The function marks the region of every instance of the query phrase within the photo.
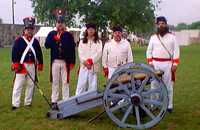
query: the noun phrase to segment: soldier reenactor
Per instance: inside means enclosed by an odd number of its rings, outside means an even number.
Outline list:
[[[31,17],[27,17],[23,19],[24,24],[24,28],[22,36],[19,36],[14,42],[14,44],[12,48],[12,70],[15,71],[15,75],[13,91],[12,96],[12,110],[13,110],[17,109],[20,105],[20,100],[22,88],[25,83],[26,83],[25,97],[24,104],[26,106],[31,106],[34,89],[34,80],[36,83],[37,79],[37,70],[42,71],[43,69],[43,60],[42,51],[38,40],[34,38],[35,20],[35,18]]]
[[[66,32],[66,27],[64,19],[64,11],[60,9],[56,9],[55,11],[56,23],[56,30],[51,31],[48,35],[46,39],[45,46],[46,48],[51,50],[51,58],[50,73],[51,77],[50,79],[52,83],[52,96],[51,94],[52,109],[57,109],[57,103],[59,96],[59,90],[60,80],[62,83],[62,98],[65,99],[69,97],[69,83],[70,71],[73,67],[75,63],[75,43],[72,34],[67,31]]]
[[[102,60],[104,76],[108,78],[109,79],[117,68],[122,65],[131,62],[133,62],[133,58],[132,51],[130,44],[127,40],[122,38],[122,33],[123,31],[121,27],[120,26],[117,26],[113,27],[113,39],[112,39],[106,43],[105,44],[103,51]]]
[[[166,18],[162,16],[158,17],[157,17],[156,21],[157,33],[153,34],[150,39],[148,47],[146,53],[146,55],[148,63],[156,69],[158,70],[162,70],[164,73],[163,77],[162,78],[167,87],[169,100],[168,108],[168,112],[170,112],[171,113],[173,109],[173,83],[175,80],[175,74],[177,67],[177,66],[179,63],[179,54],[180,56],[179,44],[177,43],[175,35],[172,34],[169,30]],[[152,87],[153,89],[153,84]]]

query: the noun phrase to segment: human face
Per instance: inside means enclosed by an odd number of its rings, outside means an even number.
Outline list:
[[[57,30],[60,31],[64,31],[66,26],[65,25],[64,23],[57,22],[56,25]]]
[[[159,21],[156,26],[157,26],[158,32],[162,32],[160,33],[166,32],[168,27],[167,23],[166,23],[163,21]]]
[[[90,27],[90,28],[87,29],[88,37],[93,37],[95,33],[95,29]]]
[[[122,38],[122,32],[118,31],[114,31],[116,32],[113,32],[113,37],[116,42],[120,42]]]
[[[29,37],[32,37],[34,34],[34,28],[27,28],[24,30],[24,34]]]

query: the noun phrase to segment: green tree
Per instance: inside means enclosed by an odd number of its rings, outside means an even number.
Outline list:
[[[198,22],[194,22],[191,24],[189,26],[190,29],[200,29],[200,21],[196,21]]]
[[[67,14],[66,16],[66,20],[69,25],[73,25],[75,22],[74,18],[78,13],[81,18],[82,16],[82,21],[83,23],[92,21],[98,25],[100,29],[105,30],[106,30],[108,26],[118,25],[122,26],[128,30],[133,31],[148,31],[152,29],[153,28],[154,18],[154,6],[151,2],[151,0],[31,0],[34,8],[34,12],[39,22],[43,23],[44,22],[48,22],[52,25],[54,22],[53,17],[51,13],[52,9],[57,8],[62,8],[66,10]]]
[[[107,6],[108,4],[107,11],[109,20],[112,26],[118,24],[124,26],[127,30],[140,32],[141,31],[146,31],[153,28],[154,16],[154,10],[153,6],[150,2],[149,0],[122,0],[106,0],[105,2],[105,6]],[[110,13],[110,9],[112,10]]]
[[[176,27],[177,30],[190,29],[200,29],[200,21],[196,21],[198,22],[193,22],[193,23],[188,25],[185,23],[179,23]]]
[[[188,29],[188,25],[185,23],[179,23],[176,27],[177,31],[178,30]]]
[[[3,23],[1,17],[0,20],[0,24],[2,24]]]
[[[49,25],[53,25],[55,22],[55,18],[52,12],[54,9],[59,8],[65,10],[66,14],[65,16],[65,20],[68,25],[72,26],[74,23],[75,22],[73,18],[74,18],[77,13],[77,9],[75,9],[79,6],[77,6],[77,2],[74,0],[29,0],[32,1],[32,6],[34,9],[34,13],[37,18],[38,22],[41,23],[48,23]],[[83,1],[85,0],[80,0],[80,2]]]

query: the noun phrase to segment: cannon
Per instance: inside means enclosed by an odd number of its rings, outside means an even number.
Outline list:
[[[147,129],[152,127],[160,122],[164,116],[167,110],[168,102],[167,90],[165,85],[161,78],[163,74],[163,72],[154,69],[148,65],[141,63],[129,63],[120,67],[116,70],[111,78],[107,81],[106,86],[103,92],[93,91],[86,92],[82,94],[75,96],[71,97],[68,99],[59,101],[58,106],[59,110],[48,110],[47,116],[51,119],[62,119],[79,113],[86,110],[99,106],[104,106],[105,111],[110,119],[118,126],[124,128],[143,129]]]

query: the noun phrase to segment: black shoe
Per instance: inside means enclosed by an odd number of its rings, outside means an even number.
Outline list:
[[[172,108],[168,108],[167,110],[170,114],[171,112],[172,114],[173,110]]]
[[[54,110],[59,110],[57,104],[58,103],[52,103],[51,105],[51,109]]]
[[[12,108],[12,111],[16,111],[14,110],[18,109],[18,107],[12,106],[11,110]]]

